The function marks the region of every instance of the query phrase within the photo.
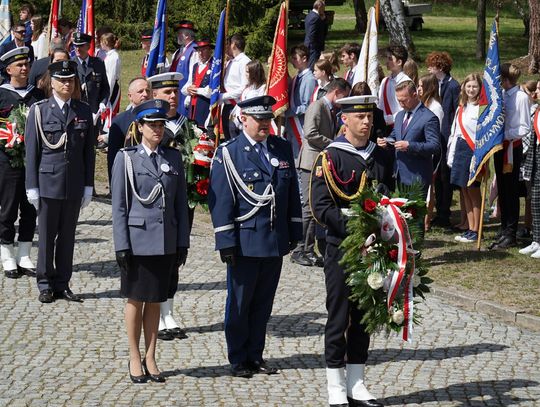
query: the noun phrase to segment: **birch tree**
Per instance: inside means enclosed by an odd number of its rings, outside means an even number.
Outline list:
[[[380,0],[380,9],[390,36],[390,41],[392,44],[405,46],[412,58],[417,59],[416,49],[411,37],[410,32],[405,19],[405,15],[404,6],[401,0]]]

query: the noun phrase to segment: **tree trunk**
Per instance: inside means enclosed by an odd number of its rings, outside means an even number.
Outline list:
[[[404,6],[401,0],[380,0],[380,10],[389,33],[390,39],[390,43],[396,45],[401,45],[407,48],[408,51],[411,58],[418,59],[415,46],[414,44],[408,27],[405,18]]]
[[[477,7],[477,24],[476,47],[476,58],[479,60],[484,60],[486,56],[486,0],[478,0]],[[530,1],[536,1],[532,0]]]
[[[523,0],[513,0],[513,2],[516,7],[518,14],[522,20],[524,25],[524,37],[528,37],[530,33],[530,16],[523,4]]]
[[[540,66],[540,2],[537,0],[529,0],[530,16],[530,25],[529,48],[529,58],[530,56],[529,73],[531,74],[535,74],[539,72]]]
[[[353,0],[355,15],[356,21],[356,25],[355,29],[360,33],[365,33],[367,26],[367,14],[366,9],[365,0]]]

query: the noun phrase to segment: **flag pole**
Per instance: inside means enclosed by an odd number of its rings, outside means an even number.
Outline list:
[[[477,251],[479,251],[481,246],[481,242],[483,234],[484,219],[485,205],[486,198],[489,181],[489,160],[485,165],[485,174],[483,178],[483,187],[481,200],[480,215],[478,232],[477,245]]]
[[[379,27],[380,13],[380,0],[376,0],[375,7],[375,11],[376,21],[377,31]]]

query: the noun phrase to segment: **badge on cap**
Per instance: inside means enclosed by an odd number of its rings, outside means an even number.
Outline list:
[[[170,168],[168,164],[164,163],[163,164],[162,163],[160,167],[162,171],[162,172],[167,173],[170,171]]]
[[[277,167],[279,165],[279,161],[278,159],[274,157],[274,158],[271,159],[270,162],[273,167]]]

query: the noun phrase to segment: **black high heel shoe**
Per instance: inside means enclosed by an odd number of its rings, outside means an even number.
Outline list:
[[[146,365],[146,361],[144,358],[142,361],[143,372],[144,371],[149,380],[155,382],[162,383],[166,381],[165,377],[160,373],[157,375],[151,374],[148,369]]]
[[[148,379],[147,375],[144,374],[139,376],[135,376],[131,374],[130,366],[130,362],[128,360],[128,368],[129,376],[133,384],[142,384],[146,383]]]

